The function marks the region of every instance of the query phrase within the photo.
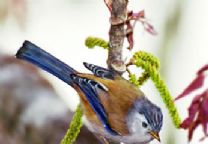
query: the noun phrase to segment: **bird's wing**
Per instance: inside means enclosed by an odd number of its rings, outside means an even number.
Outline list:
[[[99,89],[105,91],[105,88],[100,84],[92,80],[85,78],[79,76],[75,74],[72,74],[71,76],[72,80],[76,83],[85,95],[92,108],[97,115],[99,120],[100,120],[106,130],[110,133],[114,135],[117,135],[117,132],[114,131],[109,124],[107,115],[103,106],[100,101],[97,91],[97,89]]]
[[[114,79],[115,75],[116,75],[115,72],[112,71],[108,69],[98,66],[84,62],[85,63],[83,63],[85,67],[91,71],[92,71],[95,76],[107,79]]]

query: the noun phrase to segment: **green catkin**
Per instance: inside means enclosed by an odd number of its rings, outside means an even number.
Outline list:
[[[136,75],[134,74],[130,74],[129,77],[129,81],[136,86],[139,87],[141,86],[140,82],[138,81]]]
[[[137,59],[139,59],[150,64],[152,68],[152,66],[156,67],[156,69],[159,69],[159,60],[152,55],[147,53],[147,52],[140,51],[140,52],[135,53],[133,59],[132,59],[133,61]],[[135,77],[136,77],[136,76],[132,74],[133,75],[128,76],[130,77],[130,82],[134,84],[138,87],[139,87],[145,83],[149,78],[150,76],[148,72],[146,71],[144,71],[138,79],[137,81]]]
[[[159,61],[154,56],[142,51],[140,52],[135,53],[133,58],[134,64],[138,67],[140,67],[146,71],[149,75],[151,79],[154,83],[155,86],[159,92],[161,97],[167,108],[174,124],[177,127],[175,128],[180,128],[181,120],[175,105],[172,97],[170,93],[163,80],[162,80],[160,75],[157,69],[159,68]]]
[[[101,47],[105,49],[109,49],[109,45],[108,42],[107,42],[104,40],[100,38],[94,37],[90,37],[92,36],[88,37],[85,41],[85,45],[89,48],[95,48],[93,47],[97,46]]]
[[[149,77],[149,73],[145,72],[144,71],[138,79],[137,78],[135,74],[130,74],[129,77],[129,81],[133,84],[139,88],[141,86],[148,80],[150,76]]]
[[[70,124],[69,128],[66,133],[63,139],[62,138],[61,144],[72,144],[76,139],[79,133],[82,126],[82,117],[83,113],[80,105],[78,105],[73,117]]]

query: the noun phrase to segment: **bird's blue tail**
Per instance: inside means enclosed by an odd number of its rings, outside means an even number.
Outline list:
[[[24,60],[33,64],[37,66],[54,75],[65,82],[70,85],[72,85],[72,80],[70,75],[73,74],[77,73],[74,69],[70,67],[63,62],[53,56],[40,48],[34,44],[28,41],[24,41],[23,45],[18,51],[16,55],[17,58],[20,59]]]

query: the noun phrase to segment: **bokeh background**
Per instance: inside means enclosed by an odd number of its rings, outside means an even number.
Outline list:
[[[109,22],[109,12],[102,0],[0,0],[0,144],[21,144],[26,143],[31,144],[33,143],[40,144],[44,143],[53,144],[59,143],[67,128],[72,115],[79,101],[78,97],[75,91],[63,82],[43,71],[38,70],[29,64],[23,63],[12,58],[24,40],[30,40],[52,54],[81,72],[88,72],[82,65],[83,61],[103,66],[106,66],[107,51],[97,48],[93,50],[87,49],[84,44],[84,41],[87,36],[96,36],[108,40]],[[145,32],[141,24],[138,23],[135,30],[135,46],[133,52],[129,52],[125,50],[124,58],[129,59],[134,51],[143,50],[150,52],[159,57],[161,64],[161,74],[174,98],[191,82],[194,77],[197,70],[208,62],[208,0],[202,0],[198,1],[194,0],[165,0],[129,0],[129,9],[136,11],[145,10],[146,17],[150,23],[154,26],[159,35],[153,36]],[[182,144],[187,143],[187,132],[183,130],[176,130],[172,123],[165,107],[159,95],[151,81],[149,81],[141,88],[144,92],[153,102],[162,107],[165,116],[164,125],[161,134],[162,144]],[[176,103],[179,111],[183,120],[187,115],[187,109],[193,97],[191,96]],[[98,143],[92,135],[89,141],[89,132],[84,127],[79,143]],[[200,126],[195,134],[191,144],[198,144],[199,140],[203,135]],[[199,143],[205,144],[208,143],[208,139]],[[152,144],[156,144],[159,142],[153,141]],[[208,86],[207,80],[204,88]]]

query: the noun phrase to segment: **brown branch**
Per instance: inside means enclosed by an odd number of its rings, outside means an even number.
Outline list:
[[[127,16],[127,8],[128,0],[112,0],[112,4],[111,19],[111,25],[109,33],[109,45],[110,49],[109,50],[107,63],[109,68],[121,74],[126,71],[126,67],[123,60],[122,55],[122,51],[125,35],[125,31],[124,26]]]

